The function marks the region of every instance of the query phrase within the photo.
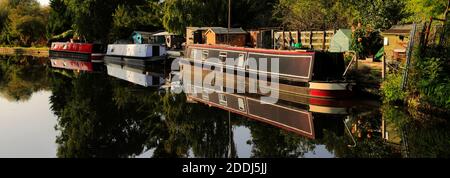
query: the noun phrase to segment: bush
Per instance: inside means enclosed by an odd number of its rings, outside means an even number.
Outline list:
[[[433,57],[425,57],[418,60],[415,65],[415,74],[413,80],[415,80],[415,88],[421,95],[421,97],[431,104],[438,107],[450,108],[450,78],[448,69],[447,60],[443,57],[439,58]]]
[[[410,88],[412,92],[417,93],[421,100],[426,102],[424,104],[433,107],[437,107],[445,109],[450,109],[450,59],[449,61],[450,48],[443,46],[429,46],[425,47],[418,47],[415,49],[412,75],[410,80],[412,81]]]
[[[381,89],[383,96],[384,102],[387,103],[392,103],[397,102],[404,101],[407,95],[407,92],[401,88],[402,79],[402,75],[398,74],[389,74],[386,79],[382,84]]]

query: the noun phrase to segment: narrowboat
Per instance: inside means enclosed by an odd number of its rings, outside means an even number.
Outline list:
[[[91,72],[95,70],[102,65],[105,54],[103,45],[99,44],[83,43],[59,42],[54,42],[51,46],[49,53],[49,57],[51,61],[52,67],[72,70],[83,71],[87,71]]]
[[[186,93],[188,101],[192,101],[231,112],[245,117],[254,120],[268,124],[297,134],[312,139],[317,139],[322,137],[324,128],[325,130],[336,129],[335,133],[343,133],[344,129],[344,120],[347,113],[342,113],[341,109],[335,109],[343,106],[320,106],[320,107],[313,105],[289,102],[280,100],[274,104],[265,104],[261,103],[259,96],[255,96],[244,94],[239,94],[225,93],[208,88],[192,85],[188,85],[183,87],[190,87],[194,92]]]
[[[166,77],[164,71],[160,68],[154,65],[147,67],[142,67],[123,65],[109,62],[105,62],[107,69],[108,75],[119,79],[127,81],[131,83],[145,87],[160,87],[166,83]]]
[[[349,98],[353,94],[352,89],[355,83],[344,80],[345,65],[343,53],[332,53],[316,51],[288,51],[235,47],[216,45],[189,45],[186,49],[184,58],[180,62],[181,66],[188,65],[192,71],[199,71],[198,67],[201,67],[203,77],[213,71],[218,72],[213,66],[222,66],[224,81],[227,82],[231,81],[237,83],[244,82],[248,89],[249,76],[264,75],[270,80],[275,75],[279,80],[279,86],[273,89],[292,94],[318,98],[336,99],[337,98]],[[274,59],[278,59],[279,63],[279,69],[272,72],[271,63]],[[249,66],[251,64],[260,66],[266,60],[267,69]],[[236,75],[241,75],[245,73],[245,80],[240,80],[236,79]],[[230,65],[225,62],[230,58],[236,60]],[[219,59],[217,60],[207,60],[209,59]]]
[[[106,55],[105,60],[118,63],[119,62],[123,64],[137,65],[144,66],[149,63],[156,61],[165,60],[167,56],[167,52],[166,47],[160,44],[108,44],[107,51]]]

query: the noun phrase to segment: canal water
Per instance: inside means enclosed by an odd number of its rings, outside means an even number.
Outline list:
[[[277,113],[271,112],[263,118],[237,114],[228,109],[199,102],[191,102],[184,94],[176,95],[149,87],[145,87],[108,75],[107,71],[81,72],[52,68],[48,59],[28,57],[10,57],[2,56],[0,60],[0,157],[67,157],[71,158],[98,157],[168,158],[177,157],[215,158],[336,158],[358,157],[369,158],[398,157],[402,158],[417,157],[450,157],[450,124],[447,118],[430,116],[396,106],[384,105],[376,101],[352,101],[343,105],[324,107],[314,105],[310,103],[296,103],[287,102],[272,107],[287,108],[292,112],[306,113],[306,118],[284,117],[282,112]]]

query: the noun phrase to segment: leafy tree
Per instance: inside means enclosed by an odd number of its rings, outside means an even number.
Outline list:
[[[151,0],[138,5],[132,5],[128,4],[124,5],[119,5],[115,11],[113,15],[113,19],[112,39],[114,40],[128,38],[132,32],[136,30],[145,31],[154,31],[158,30],[162,27],[161,18],[162,14],[161,10],[161,6],[158,0]]]
[[[400,22],[404,19],[409,16],[408,12],[406,10],[406,0],[368,0],[370,1],[364,0],[348,0],[353,5],[353,9],[356,13],[355,20],[362,22],[365,25],[369,25],[375,29],[388,29]]]
[[[50,0],[50,5],[51,9],[49,15],[49,21],[47,25],[47,33],[52,36],[54,35],[58,35],[68,30],[72,29],[72,23],[73,19],[72,15],[68,10],[67,6],[64,4],[64,0]]]
[[[448,1],[444,0],[408,0],[406,8],[408,12],[412,14],[413,15],[405,20],[407,22],[419,22],[424,20],[428,20],[431,17],[439,18],[443,18],[443,17]]]
[[[166,0],[164,3],[164,8],[163,25],[168,31],[183,34],[185,33],[185,28],[189,26],[220,26],[225,27],[228,23],[228,0],[216,0],[212,1],[208,0]],[[274,6],[277,2],[277,0],[262,0],[258,1],[244,0],[232,1],[231,25],[246,28],[251,28],[265,26],[272,26],[272,20],[270,17]]]
[[[347,0],[331,1],[322,0],[318,1],[310,0],[299,1],[293,0],[280,0],[275,9],[274,14],[274,18],[278,20],[285,29],[299,30],[328,29],[334,29],[342,27],[348,27],[351,21],[351,11],[350,6]]]
[[[45,36],[47,19],[49,8],[41,8],[39,4],[36,0],[24,0],[22,1],[15,1],[1,2],[8,5],[3,8],[7,10],[0,10],[3,15],[1,15],[3,18],[7,16],[7,19],[2,20],[2,32],[1,39],[3,43],[9,44],[29,46],[39,44],[43,44],[46,40],[46,34]],[[4,15],[6,11],[7,15]]]

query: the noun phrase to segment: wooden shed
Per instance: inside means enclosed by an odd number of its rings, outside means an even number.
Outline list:
[[[244,47],[246,44],[246,40],[247,32],[245,31],[241,28],[231,28],[229,31],[227,28],[219,27],[213,27],[209,28],[205,35],[206,35],[206,44],[214,45],[219,44],[227,44],[233,46],[237,46]]]
[[[412,25],[410,24],[406,25],[396,25],[389,29],[381,33],[384,38],[385,52],[385,56],[387,60],[398,60],[402,61],[406,59],[406,53],[409,41],[410,31],[411,33]]]
[[[333,37],[332,37],[329,51],[332,52],[346,52],[350,50],[352,37],[352,30],[350,29],[339,29]]]
[[[205,37],[207,30],[208,32],[209,27],[187,27],[186,30],[186,43],[187,45],[198,44],[206,44],[206,35]]]

